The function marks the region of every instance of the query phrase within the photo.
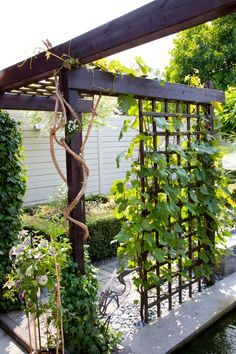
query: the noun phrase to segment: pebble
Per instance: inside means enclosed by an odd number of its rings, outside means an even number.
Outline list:
[[[140,302],[137,304],[124,302],[111,316],[110,322],[113,328],[117,330],[123,334],[123,340],[129,337],[146,325],[140,319]],[[161,311],[162,315],[168,313],[168,307],[169,303],[167,299],[161,303]],[[149,310],[149,317],[150,321],[156,319],[157,319],[157,310],[155,306]],[[175,308],[178,306],[178,294],[172,297],[172,303]],[[188,289],[185,290],[187,291],[183,291],[182,294],[183,302],[189,299],[188,293]],[[195,292],[197,293],[197,286],[196,284]],[[194,293],[194,288],[193,291]]]
[[[130,316],[126,313],[125,313],[121,315],[121,318],[125,320],[127,320],[129,317]]]
[[[117,330],[120,329],[121,325],[120,323],[116,322],[117,323],[112,323],[112,327]]]

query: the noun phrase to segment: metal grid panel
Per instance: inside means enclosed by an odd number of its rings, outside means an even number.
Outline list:
[[[200,242],[198,235],[198,228],[199,224],[206,221],[205,216],[200,217],[192,214],[188,210],[188,215],[183,218],[182,211],[183,204],[179,201],[178,205],[179,209],[178,222],[181,226],[183,231],[179,232],[174,230],[174,223],[168,216],[168,231],[175,234],[175,237],[184,240],[184,252],[193,263],[183,270],[183,254],[177,257],[172,255],[172,248],[161,244],[158,231],[153,230],[156,240],[157,247],[166,251],[167,255],[165,261],[161,263],[157,261],[149,270],[143,265],[151,257],[144,251],[141,263],[142,272],[140,274],[145,284],[148,276],[153,272],[160,280],[160,285],[153,284],[148,289],[143,286],[141,288],[141,314],[144,321],[148,322],[149,316],[149,309],[156,305],[157,312],[157,316],[161,317],[161,303],[167,299],[169,311],[173,308],[173,297],[177,298],[178,303],[182,304],[183,298],[183,292],[191,298],[194,290],[201,291],[203,279],[194,274],[194,267],[203,265],[204,263],[201,259],[201,251],[207,247]],[[155,100],[147,100],[139,99],[139,115],[140,133],[152,136],[153,141],[153,145],[152,149],[142,141],[140,144],[140,164],[143,166],[150,164],[149,155],[155,153],[166,156],[166,161],[170,168],[172,168],[173,156],[176,156],[175,163],[176,166],[184,166],[184,169],[192,173],[196,167],[190,162],[184,162],[179,154],[175,151],[169,151],[168,146],[174,143],[179,146],[185,141],[186,146],[190,147],[192,142],[198,142],[201,140],[206,140],[208,134],[213,132],[213,120],[210,105],[203,105],[169,101],[159,102]],[[181,116],[184,128],[180,130],[179,128],[172,132],[162,129],[157,128],[154,120],[160,118],[164,118],[167,124],[170,118]],[[164,190],[158,181],[158,178],[154,176],[151,181],[144,177],[141,180],[141,191],[142,193],[153,188],[156,197],[153,203],[158,204],[158,194]],[[177,179],[178,185],[181,190],[186,190],[189,199],[190,187],[198,189],[198,185],[191,185],[183,186],[179,177]],[[165,270],[172,271],[172,281],[165,276]],[[150,111],[143,111],[143,105],[151,107]],[[154,169],[158,168],[157,164],[153,162]],[[168,195],[166,202],[170,204],[170,199]],[[171,187],[172,182],[168,177],[168,182]],[[183,273],[187,273],[187,277],[183,277]],[[214,234],[209,236],[214,240]],[[158,146],[158,139],[162,139]]]

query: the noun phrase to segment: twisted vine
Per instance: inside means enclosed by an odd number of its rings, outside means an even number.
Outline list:
[[[84,241],[88,238],[89,234],[88,227],[83,223],[75,219],[70,215],[74,208],[76,207],[86,191],[89,174],[89,168],[85,160],[84,153],[85,146],[89,137],[95,118],[97,114],[96,112],[101,98],[101,94],[98,98],[95,105],[93,105],[91,118],[84,139],[83,139],[79,154],[75,153],[69,146],[66,142],[64,137],[58,138],[57,136],[57,132],[65,127],[68,122],[67,113],[67,109],[79,125],[81,130],[81,123],[79,118],[77,114],[67,101],[65,99],[60,91],[59,86],[59,79],[56,75],[55,80],[55,86],[56,90],[55,95],[55,105],[53,126],[50,130],[50,151],[52,159],[58,173],[61,177],[65,183],[67,183],[67,179],[62,170],[56,158],[54,146],[55,141],[59,146],[64,148],[66,152],[70,154],[74,159],[83,172],[83,182],[82,186],[80,190],[74,199],[67,207],[64,213],[64,218],[75,224],[84,230]],[[59,107],[61,107],[63,117],[60,120],[59,115]]]

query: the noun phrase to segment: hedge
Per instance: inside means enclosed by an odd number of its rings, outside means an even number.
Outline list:
[[[100,215],[95,218],[89,217],[87,221],[87,225],[89,229],[90,235],[88,240],[89,248],[89,254],[92,261],[96,261],[105,259],[116,255],[116,251],[117,247],[116,244],[111,244],[111,242],[120,230],[120,221],[108,214],[109,215]],[[47,231],[50,225],[53,225],[54,221],[49,221],[45,219],[34,216],[27,215],[25,214],[23,218],[24,224],[24,229],[26,229],[33,232],[33,233],[38,232],[42,234],[47,235]],[[65,234],[67,231],[66,225],[64,225]]]
[[[90,245],[89,249],[89,253],[92,261],[96,261],[105,259],[116,255],[117,247],[116,243],[111,244],[111,242],[120,230],[120,221],[111,216],[101,218],[94,221],[88,221],[88,226],[90,234],[88,244]]]
[[[14,308],[14,304],[11,304],[10,302],[3,298],[3,285],[6,279],[5,278],[11,269],[11,262],[9,256],[9,252],[11,248],[17,241],[18,234],[21,227],[21,217],[23,202],[23,198],[26,188],[26,178],[25,171],[22,164],[23,151],[22,148],[22,138],[19,125],[15,120],[11,119],[7,112],[0,110],[0,203],[1,207],[0,212],[0,311],[6,311]]]

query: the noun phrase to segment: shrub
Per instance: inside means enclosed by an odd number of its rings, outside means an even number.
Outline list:
[[[120,231],[120,221],[111,216],[105,217],[103,216],[96,220],[88,222],[88,226],[90,234],[88,241],[89,245],[90,245],[89,249],[89,253],[92,261],[96,261],[105,259],[109,257],[116,256],[117,244],[111,244],[111,242]]]
[[[26,179],[25,172],[22,166],[22,140],[19,128],[19,123],[10,118],[8,113],[0,110],[0,203],[1,207],[0,214],[0,311],[5,311],[10,309],[10,303],[3,299],[3,293],[2,286],[5,280],[5,276],[11,271],[11,263],[9,257],[9,251],[16,242],[17,240],[17,236],[21,226],[21,210],[23,202],[23,198],[26,188]]]
[[[89,248],[89,254],[92,261],[96,261],[105,259],[116,255],[117,244],[111,244],[111,242],[120,230],[120,220],[115,219],[111,214],[105,215],[101,214],[95,218],[89,217],[87,224],[89,229],[90,235],[88,240]],[[51,221],[35,216],[27,215],[25,214],[23,218],[24,224],[24,228],[34,233],[38,232],[44,235],[47,235],[47,230],[49,226],[53,226],[55,222]],[[63,224],[65,233],[67,232],[67,228]]]

